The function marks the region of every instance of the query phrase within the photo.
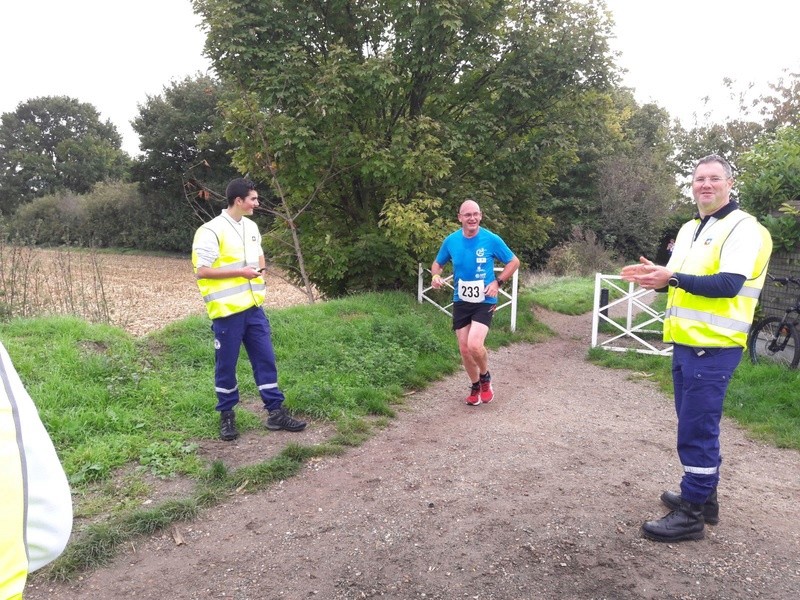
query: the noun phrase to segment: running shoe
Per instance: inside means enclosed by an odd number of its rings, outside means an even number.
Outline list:
[[[480,383],[476,382],[471,385],[471,390],[469,395],[466,399],[466,404],[468,405],[475,406],[481,404],[481,399],[480,395],[481,387]]]
[[[485,404],[489,403],[493,400],[494,396],[493,389],[491,383],[491,374],[487,371],[486,375],[481,375],[479,384],[480,388],[480,401]]]

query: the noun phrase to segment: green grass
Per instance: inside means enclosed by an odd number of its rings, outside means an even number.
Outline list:
[[[242,485],[254,490],[291,475],[311,456],[338,454],[360,444],[393,417],[406,391],[422,388],[462,368],[450,319],[430,304],[419,305],[411,294],[381,293],[356,296],[330,302],[269,311],[281,385],[287,397],[286,404],[298,414],[335,423],[336,435],[321,445],[310,447],[289,444],[280,456],[227,474],[219,465],[206,465],[197,454],[198,442],[218,437],[218,420],[213,389],[213,337],[206,317],[189,317],[141,340],[111,326],[91,324],[71,317],[20,319],[0,324],[0,335],[56,446],[74,491],[77,536],[48,574],[61,579],[105,561],[128,538],[194,515],[202,507],[220,501]],[[551,335],[547,328],[533,319],[530,294],[521,293],[516,333],[510,332],[510,312],[507,308],[497,313],[487,344],[494,348],[517,341],[536,341]],[[179,503],[166,503],[142,511],[141,502],[153,489],[147,477],[170,478],[184,476],[195,482],[195,492]],[[249,362],[242,352],[238,375],[243,405],[260,406]],[[262,417],[249,410],[238,410],[239,430],[263,430]]]
[[[735,420],[755,437],[778,447],[800,450],[800,398],[797,393],[800,388],[800,370],[792,370],[776,365],[752,365],[746,353],[731,380],[724,406],[724,413]],[[590,360],[602,366],[631,371],[630,377],[647,377],[656,382],[665,394],[672,395],[671,358],[632,353],[620,353],[596,348],[589,351]]]
[[[529,292],[534,303],[549,310],[569,315],[580,315],[585,314],[593,310],[595,281],[594,277],[542,277],[534,281]],[[601,286],[609,291],[609,299],[614,300],[622,297],[622,293],[606,282]],[[624,288],[629,284],[618,281],[617,286]]]
[[[659,322],[649,323],[646,330],[637,332],[638,336],[651,342],[654,340],[661,340],[663,330]],[[664,312],[666,307],[667,295],[662,293],[657,293],[649,305],[655,312]],[[620,333],[620,330],[604,320],[600,319],[598,325],[600,333],[606,333],[614,335]],[[634,327],[652,319],[652,316],[646,312],[642,311],[634,315],[632,320]],[[624,327],[628,318],[623,316],[618,317],[613,317],[611,320]],[[616,295],[620,295],[618,291],[611,289],[611,299]]]
[[[800,370],[792,370],[781,366],[765,364],[753,365],[745,349],[742,360],[731,381],[724,405],[724,413],[735,420],[755,437],[778,447],[800,449]],[[671,369],[671,357],[648,355],[631,352],[616,352],[595,348],[589,351],[589,359],[602,366],[631,371],[630,377],[645,377],[656,382],[663,391],[671,397],[673,392]]]
[[[534,284],[530,292],[533,302],[549,310],[569,315],[580,315],[591,311],[593,307],[595,278],[579,277],[565,277],[555,279],[539,284]]]

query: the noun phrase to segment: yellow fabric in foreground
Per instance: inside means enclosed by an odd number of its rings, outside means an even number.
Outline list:
[[[0,479],[3,483],[3,491],[0,495],[0,514],[2,518],[0,529],[0,600],[22,598],[22,593],[27,577],[28,561],[23,537],[24,517],[24,498],[23,473],[20,450],[17,439],[17,429],[12,404],[5,387],[0,385]]]

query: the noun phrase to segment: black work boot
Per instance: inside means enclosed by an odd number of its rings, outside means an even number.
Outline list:
[[[711,525],[717,525],[719,522],[719,506],[717,498],[717,491],[715,490],[707,499],[703,507],[703,515],[705,523]],[[672,510],[679,509],[682,499],[680,494],[670,491],[664,491],[660,498],[663,504]]]
[[[285,430],[295,432],[303,430],[307,424],[306,422],[295,419],[285,408],[282,407],[268,412],[269,416],[265,425],[267,429],[274,430]]]
[[[239,435],[235,421],[235,414],[234,410],[227,410],[225,411],[221,411],[220,416],[220,438],[225,441],[231,441],[236,439]]]
[[[698,540],[704,537],[703,505],[690,503],[682,500],[678,509],[674,510],[659,520],[645,522],[641,529],[645,538],[660,542],[676,542],[686,540]]]

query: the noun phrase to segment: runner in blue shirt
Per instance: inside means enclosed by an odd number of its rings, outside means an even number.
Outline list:
[[[471,387],[466,403],[472,406],[491,402],[494,397],[488,365],[488,353],[484,344],[496,306],[499,288],[512,277],[519,266],[519,260],[498,235],[480,227],[482,214],[476,201],[468,200],[461,205],[458,215],[462,228],[449,235],[444,241],[431,267],[433,288],[438,289],[445,283],[441,276],[444,265],[452,261],[454,274],[453,281],[453,328],[456,334],[463,365],[470,379]],[[501,273],[495,278],[494,265],[495,259],[506,265]]]

